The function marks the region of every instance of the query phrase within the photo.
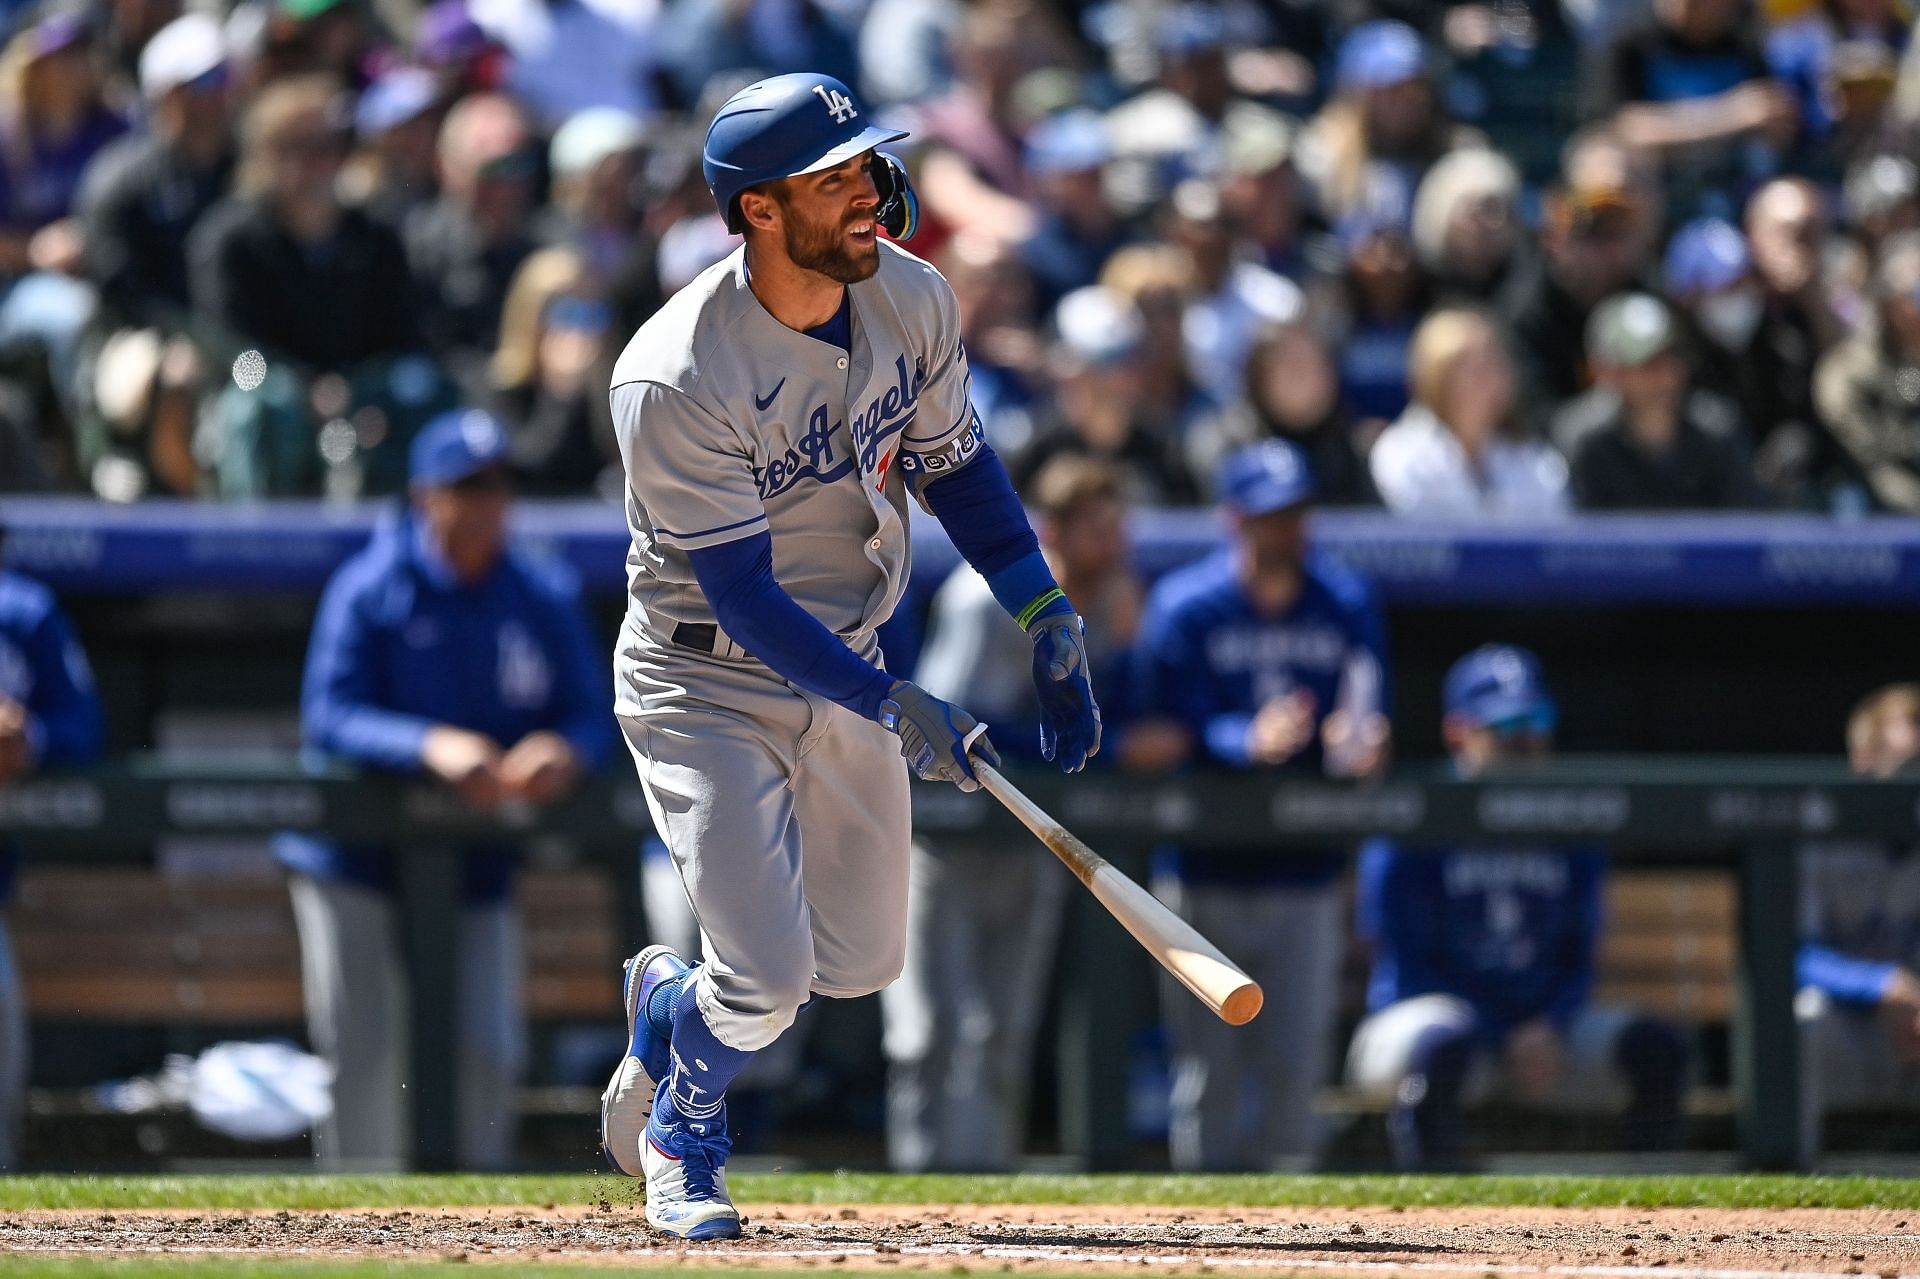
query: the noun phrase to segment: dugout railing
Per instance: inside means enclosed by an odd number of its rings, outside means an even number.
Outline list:
[[[1466,782],[1434,770],[1400,770],[1379,783],[1359,785],[1241,775],[1185,774],[1166,778],[1015,774],[1032,795],[1090,843],[1138,875],[1158,844],[1204,835],[1207,844],[1266,856],[1352,846],[1363,838],[1390,837],[1416,844],[1602,845],[1619,860],[1723,864],[1736,868],[1739,886],[1738,987],[1732,1030],[1739,1137],[1744,1164],[1767,1170],[1799,1167],[1800,1060],[1794,1015],[1798,850],[1807,841],[1850,837],[1911,844],[1920,836],[1920,780],[1860,780],[1834,759],[1566,758],[1537,769]],[[452,1054],[459,859],[465,842],[561,835],[617,868],[616,882],[631,882],[648,813],[636,783],[594,778],[574,798],[548,809],[478,817],[441,788],[387,778],[285,767],[183,771],[133,765],[69,775],[48,774],[0,791],[0,836],[31,858],[73,863],[124,861],[170,835],[258,836],[289,829],[389,844],[404,851],[400,879],[412,981],[415,1165],[427,1169],[451,1167],[456,1085]],[[1127,1157],[1128,1037],[1153,991],[1115,976],[1140,971],[1118,924],[1084,909],[1062,955],[1061,1135],[1064,1148],[1089,1168],[1118,1167]],[[928,836],[988,843],[1014,856],[1046,856],[1006,813],[985,796],[922,785],[915,794],[915,828]]]

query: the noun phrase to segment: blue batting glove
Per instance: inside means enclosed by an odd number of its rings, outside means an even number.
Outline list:
[[[980,724],[963,709],[936,697],[911,682],[898,681],[880,705],[879,723],[900,737],[902,753],[911,768],[921,779],[950,781],[966,792],[980,788],[969,757],[970,751],[997,769],[1001,761]]]
[[[1033,676],[1041,708],[1041,750],[1045,759],[1058,763],[1064,773],[1079,772],[1100,747],[1102,720],[1091,690],[1085,649],[1083,620],[1075,613],[1062,613],[1036,620],[1028,630],[1034,641]]]

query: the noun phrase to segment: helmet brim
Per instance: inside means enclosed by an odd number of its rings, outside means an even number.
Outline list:
[[[909,132],[884,128],[876,125],[867,127],[859,134],[833,147],[805,167],[796,170],[787,176],[799,176],[817,172],[834,167],[862,153],[910,136]]]

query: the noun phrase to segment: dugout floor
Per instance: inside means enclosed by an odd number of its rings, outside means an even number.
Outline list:
[[[587,1266],[683,1261],[689,1264],[969,1273],[1150,1271],[1231,1275],[1481,1276],[1502,1279],[1560,1276],[1570,1279],[1780,1279],[1841,1275],[1920,1278],[1920,1213],[1903,1210],[1536,1209],[1532,1208],[1171,1210],[1133,1207],[976,1206],[746,1207],[746,1238],[734,1244],[675,1245],[648,1232],[637,1203],[605,1200],[586,1209],[552,1207],[341,1212],[55,1211],[0,1213],[0,1254],[280,1256],[429,1260],[577,1262]]]

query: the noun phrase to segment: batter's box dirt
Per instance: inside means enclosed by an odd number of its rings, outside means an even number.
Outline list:
[[[1502,1279],[1560,1276],[1594,1279],[1792,1279],[1846,1275],[1920,1279],[1920,1215],[1898,1210],[1772,1210],[1496,1208],[1179,1210],[1132,1207],[746,1206],[746,1237],[728,1244],[682,1245],[651,1233],[636,1204],[604,1201],[585,1209],[430,1209],[343,1212],[33,1211],[0,1215],[0,1251],[122,1256],[173,1254],[574,1262],[585,1265],[667,1261],[792,1269],[1097,1272],[1121,1266],[1241,1275],[1484,1276]]]

